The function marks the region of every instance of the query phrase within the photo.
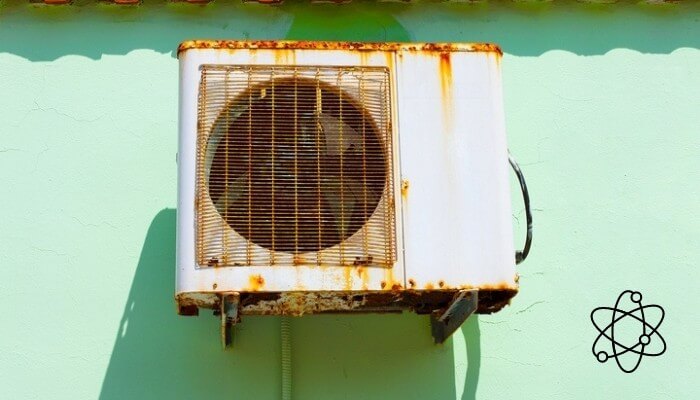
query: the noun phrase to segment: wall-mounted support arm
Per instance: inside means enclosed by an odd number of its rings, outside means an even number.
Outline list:
[[[221,329],[220,327],[222,345],[224,349],[231,347],[233,340],[233,327],[240,319],[238,314],[240,298],[240,294],[236,292],[226,293],[221,296],[220,305]]]
[[[476,311],[478,307],[478,290],[462,290],[457,293],[454,299],[447,309],[434,311],[431,315],[431,325],[432,335],[436,343],[442,343],[458,329],[466,320],[466,319]]]

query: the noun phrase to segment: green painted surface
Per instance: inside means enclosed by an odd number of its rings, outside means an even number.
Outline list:
[[[536,237],[531,257],[520,268],[522,288],[510,307],[497,314],[472,319],[444,347],[431,344],[427,318],[412,315],[316,316],[293,320],[294,397],[298,399],[482,399],[505,398],[552,399],[690,399],[700,397],[697,381],[700,231],[700,6],[583,5],[405,4],[354,3],[346,6],[289,4],[277,7],[233,3],[200,7],[178,4],[122,8],[106,5],[78,7],[36,7],[12,0],[0,7],[0,299],[0,399],[272,399],[280,397],[279,322],[276,318],[246,318],[239,331],[233,352],[220,351],[217,319],[206,314],[194,319],[176,316],[173,304],[178,66],[172,51],[181,40],[193,38],[281,38],[442,41],[495,41],[504,47],[503,71],[509,146],[520,161],[531,188],[536,222]],[[612,305],[619,292],[629,288],[642,291],[649,302],[664,305],[668,315],[661,328],[669,349],[661,358],[645,359],[636,373],[625,375],[612,364],[598,364],[589,350],[596,333],[588,318],[595,306]],[[521,235],[523,215],[518,196],[514,196],[514,227]]]

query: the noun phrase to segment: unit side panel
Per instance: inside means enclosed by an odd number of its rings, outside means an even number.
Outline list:
[[[466,287],[516,288],[506,141],[504,128],[500,80],[500,57],[496,53],[436,52],[402,52],[398,58],[399,120],[403,189],[402,198],[406,277],[409,287],[420,289]]]

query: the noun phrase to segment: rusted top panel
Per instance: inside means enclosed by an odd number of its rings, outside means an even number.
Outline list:
[[[178,54],[191,49],[278,49],[301,50],[340,50],[363,51],[419,51],[448,52],[459,51],[496,53],[499,57],[503,53],[498,45],[489,43],[405,43],[387,42],[383,43],[359,42],[308,41],[266,40],[249,41],[227,40],[189,40],[181,43],[178,48]]]

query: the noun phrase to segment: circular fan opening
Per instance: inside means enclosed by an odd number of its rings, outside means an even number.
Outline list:
[[[339,244],[360,230],[374,212],[382,197],[387,177],[387,162],[379,132],[369,113],[339,88],[311,79],[278,79],[270,81],[253,87],[227,104],[214,123],[205,154],[208,193],[218,213],[233,230],[254,243],[270,250],[297,253],[317,251]]]

